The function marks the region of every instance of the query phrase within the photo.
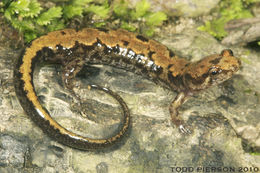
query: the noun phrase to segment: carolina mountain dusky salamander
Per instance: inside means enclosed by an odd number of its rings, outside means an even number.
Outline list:
[[[178,93],[170,105],[169,110],[173,124],[179,128],[181,132],[186,133],[190,132],[185,126],[184,122],[178,114],[178,109],[184,102],[187,98],[200,91],[229,79],[239,68],[241,63],[233,54],[230,49],[225,49],[219,54],[214,54],[206,57],[196,62],[190,62],[177,56],[165,46],[156,41],[144,37],[121,29],[116,30],[96,29],[87,28],[78,31],[71,29],[67,29],[51,32],[34,40],[24,51],[15,68],[14,73],[14,80],[15,90],[19,100],[24,110],[40,128],[56,140],[61,143],[77,149],[88,150],[102,148],[112,144],[120,139],[126,132],[129,126],[130,118],[127,106],[121,97],[115,93],[107,89],[94,85],[92,87],[102,90],[111,95],[119,102],[124,112],[124,116],[122,124],[116,135],[106,139],[93,139],[76,134],[68,130],[55,121],[44,107],[40,103],[35,91],[33,81],[33,74],[35,62],[44,60],[54,62],[62,65],[63,70],[62,79],[66,88],[73,89],[74,85],[73,80],[75,76],[82,68],[84,64],[103,64],[125,69],[144,76],[169,89]]]

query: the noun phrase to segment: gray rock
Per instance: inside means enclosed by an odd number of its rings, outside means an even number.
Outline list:
[[[26,147],[26,143],[23,143],[23,142],[16,139],[9,135],[0,135],[0,147],[1,145],[0,154],[0,167],[9,167],[9,166],[17,168],[22,168],[25,161],[24,160],[24,155],[27,145]]]
[[[241,45],[245,45],[251,42],[258,41],[260,38],[260,17],[256,18],[240,19],[231,21],[225,25],[225,30],[228,31],[228,35],[222,40],[222,44],[229,45],[235,45],[239,44]]]

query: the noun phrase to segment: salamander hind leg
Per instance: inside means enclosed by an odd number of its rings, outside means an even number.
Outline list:
[[[107,88],[96,85],[89,85],[89,89],[94,89],[102,91],[109,95],[113,98],[118,102],[122,109],[123,114],[123,118],[120,129],[122,129],[118,132],[118,136],[120,136],[126,132],[129,127],[130,121],[130,112],[126,103],[125,102],[118,94]]]
[[[185,125],[184,121],[179,115],[178,109],[179,109],[182,104],[186,101],[188,96],[187,95],[185,92],[180,92],[175,98],[171,104],[169,108],[170,116],[171,114],[171,119],[174,125],[176,125],[182,133],[188,134],[191,133],[191,132],[187,126],[188,125]]]

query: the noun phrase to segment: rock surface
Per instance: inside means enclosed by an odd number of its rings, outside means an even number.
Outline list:
[[[222,40],[222,44],[229,45],[235,45],[239,44],[241,45],[245,45],[251,42],[258,41],[260,38],[260,17],[256,18],[241,19],[235,20],[232,21],[227,23],[225,27],[225,30],[228,31],[228,35]]]

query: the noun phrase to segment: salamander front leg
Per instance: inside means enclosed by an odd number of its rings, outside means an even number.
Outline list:
[[[191,133],[191,132],[187,127],[186,128],[184,124],[185,124],[181,117],[177,114],[179,114],[178,110],[181,105],[187,100],[188,95],[184,92],[180,92],[175,98],[171,104],[169,108],[170,113],[172,121],[178,128],[179,126],[179,130],[183,133]]]
[[[79,59],[74,59],[70,61],[63,64],[64,68],[63,66],[62,79],[64,84],[67,89],[72,90],[74,86],[74,79],[77,73],[82,69],[84,64],[84,60],[81,58],[77,58]]]
[[[82,69],[84,64],[84,60],[81,58],[77,58],[73,59],[69,60],[71,61],[67,61],[63,62],[62,77],[63,84],[67,90],[68,90],[75,100],[73,100],[72,107],[80,105],[81,107],[82,102],[80,96],[77,94],[76,94],[74,90],[75,86],[75,78],[78,72]],[[82,110],[80,106],[79,110]]]

